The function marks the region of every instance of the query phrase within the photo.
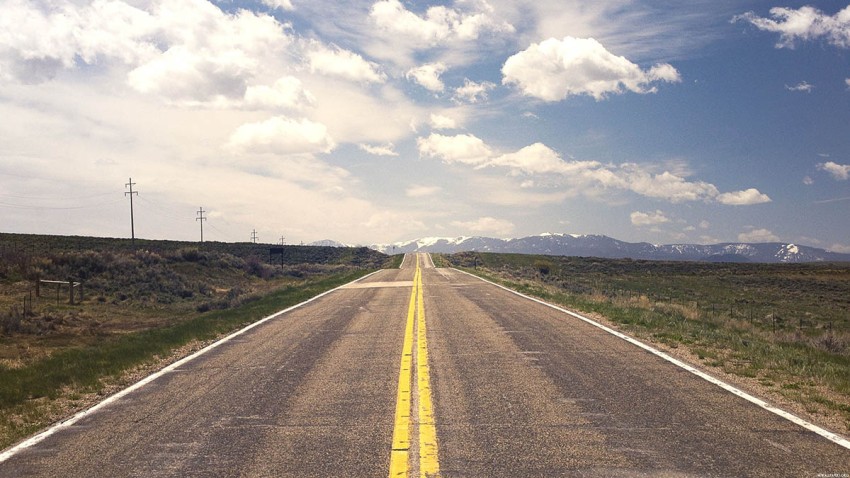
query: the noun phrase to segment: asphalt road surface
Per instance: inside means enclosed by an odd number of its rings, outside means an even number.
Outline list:
[[[268,321],[169,372],[0,462],[0,477],[191,477],[195,476],[336,477],[438,476],[451,477],[850,477],[850,450],[738,397],[603,330],[455,270],[433,268],[428,257],[409,255],[400,270],[385,270]]]

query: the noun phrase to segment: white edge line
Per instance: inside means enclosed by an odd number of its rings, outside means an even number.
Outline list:
[[[149,383],[197,358],[202,355],[262,324],[269,321],[331,293],[376,274],[379,270],[320,294],[302,302],[263,318],[244,327],[190,355],[179,360],[156,372],[144,378],[132,385],[110,396],[89,408],[81,411],[71,417],[56,423],[48,429],[41,432],[4,451],[0,456],[0,464],[18,453],[37,444],[57,432],[74,424],[83,418],[94,413],[104,407],[143,387]]]
[[[453,269],[522,297],[562,312],[588,323],[659,357],[711,383],[760,407],[792,422],[829,440],[845,448],[850,449],[850,440],[811,423],[791,413],[776,407],[727,383],[640,341],[579,314],[528,295],[524,294],[465,271]]]

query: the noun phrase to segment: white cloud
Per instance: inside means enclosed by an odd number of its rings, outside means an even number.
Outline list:
[[[249,108],[260,109],[291,109],[296,110],[301,109],[315,102],[315,99],[311,93],[304,89],[300,80],[291,76],[288,76],[277,79],[272,86],[260,85],[250,86],[246,89],[244,97],[245,106]]]
[[[261,0],[263,4],[264,4],[272,8],[278,8],[287,11],[291,11],[295,10],[291,0]]]
[[[717,201],[726,205],[751,205],[771,202],[771,198],[754,188],[751,188],[746,190],[733,192],[724,193],[717,196]]]
[[[628,189],[643,196],[668,200],[674,203],[688,201],[709,200],[715,198],[720,193],[714,185],[701,181],[690,181],[669,171],[665,171],[659,174],[655,174],[636,164],[628,163],[621,166],[619,174]]]
[[[418,138],[417,143],[420,156],[437,158],[448,164],[459,163],[476,166],[486,164],[493,155],[493,151],[480,139],[472,135],[466,134],[451,136],[446,136],[435,133],[426,138]]]
[[[818,169],[825,171],[831,175],[834,179],[839,180],[846,180],[850,179],[850,165],[843,165],[830,161],[825,163],[821,163],[817,165]]]
[[[481,233],[494,234],[498,236],[506,236],[512,233],[515,227],[510,221],[499,219],[487,216],[471,221],[453,221],[450,225],[457,227],[462,228],[473,233]]]
[[[370,15],[373,21],[381,28],[389,32],[414,40],[423,48],[437,45],[450,40],[474,40],[483,34],[489,32],[513,32],[514,28],[509,23],[496,21],[488,12],[478,12],[466,14],[456,9],[440,5],[429,7],[422,17],[406,9],[399,0],[379,0],[372,5]],[[486,6],[485,2],[480,3]]]
[[[150,55],[128,74],[128,84],[139,92],[158,95],[170,101],[184,104],[213,103],[228,99],[242,99],[248,84],[267,63],[278,64],[277,56],[292,42],[283,26],[273,18],[241,10],[235,14],[226,14],[208,2],[162,2],[154,14],[159,30],[155,35],[166,39],[156,42],[163,44],[162,50]]]
[[[329,136],[325,125],[305,119],[296,120],[283,116],[276,116],[262,122],[243,124],[231,135],[226,147],[236,152],[269,153],[284,155],[307,153],[327,153],[334,149],[335,145],[333,139]]]
[[[708,229],[710,226],[710,222],[706,220],[702,220],[701,222],[700,220],[699,227],[701,229]]]
[[[462,163],[481,169],[491,167],[509,168],[511,175],[532,175],[548,179],[543,183],[560,183],[572,189],[573,194],[597,195],[606,189],[631,191],[642,196],[664,200],[674,203],[693,201],[716,202],[729,205],[745,205],[769,202],[770,198],[753,188],[743,191],[722,193],[712,184],[701,181],[691,181],[679,174],[685,174],[687,168],[676,162],[670,165],[678,174],[665,170],[660,173],[653,171],[654,167],[625,162],[619,166],[603,164],[595,161],[564,161],[556,151],[541,143],[535,143],[512,153],[498,153],[474,135],[464,134],[452,136],[433,134],[426,138],[418,138],[420,156],[437,158],[447,163]],[[529,186],[535,183],[523,183]]]
[[[809,176],[805,176],[802,181],[804,185],[810,185],[814,184],[814,179]]]
[[[560,40],[553,38],[534,44],[507,59],[502,68],[503,84],[515,84],[523,94],[551,102],[561,100],[574,95],[589,95],[600,101],[608,95],[622,93],[624,89],[638,93],[654,93],[656,88],[650,84],[661,82],[680,82],[679,72],[669,64],[659,64],[645,71],[624,57],[611,54],[603,45],[593,38],[576,38],[567,36]]]
[[[757,243],[778,242],[781,240],[773,232],[767,229],[757,229],[753,228],[747,232],[743,232],[738,235],[738,241],[746,243]]]
[[[367,152],[367,153],[379,156],[398,156],[398,153],[395,151],[393,143],[389,143],[382,145],[371,145],[362,143],[358,145],[360,149]]]
[[[831,246],[827,248],[828,251],[847,254],[850,254],[850,245],[844,244],[836,243],[831,245]]]
[[[662,211],[658,210],[654,212],[647,213],[636,211],[630,214],[631,223],[636,226],[648,226],[657,225],[670,222],[670,219],[666,217]]]
[[[327,47],[317,41],[311,41],[306,55],[311,71],[355,81],[360,81],[370,83],[383,83],[386,79],[386,75],[379,71],[377,64],[367,61],[359,54],[333,46]]]
[[[452,118],[443,115],[437,114],[431,114],[430,117],[431,127],[437,130],[452,129],[457,128],[457,122]]]
[[[414,81],[423,87],[430,91],[438,93],[444,91],[445,86],[439,76],[446,71],[447,67],[442,63],[437,62],[422,65],[411,69],[406,73],[406,77],[410,80]]]
[[[850,88],[850,78],[846,78],[848,79],[845,79],[845,83],[848,87],[849,90]]]
[[[732,21],[747,21],[760,30],[779,33],[780,39],[776,46],[780,48],[785,47],[793,48],[797,40],[806,41],[824,39],[831,44],[840,48],[850,48],[850,5],[834,15],[829,15],[811,6],[804,6],[798,9],[775,7],[770,9],[770,18],[759,17],[753,11],[734,17]]]
[[[494,89],[496,85],[494,83],[486,81],[478,83],[465,78],[463,86],[456,88],[453,100],[458,103],[469,103],[473,104],[487,100],[487,95],[488,91]]]
[[[797,85],[791,86],[786,85],[785,88],[789,91],[810,93],[815,87],[805,81],[803,81]]]
[[[46,5],[24,0],[10,0],[3,3],[0,18],[0,79],[14,80],[26,83],[36,83],[52,79],[60,70],[73,68],[78,62],[92,64],[103,58],[116,59],[120,62],[131,64],[136,63],[157,53],[153,38],[158,29],[157,20],[151,13],[120,2],[95,2],[89,5],[76,5],[70,2],[51,2]]]
[[[442,188],[438,186],[413,185],[408,187],[405,192],[407,197],[415,198],[419,198],[423,197],[432,196],[440,192]]]
[[[494,157],[486,166],[500,166],[512,169],[515,174],[546,174],[550,173],[561,174],[571,174],[598,168],[601,163],[588,161],[576,161],[564,162],[556,152],[542,143],[534,143],[515,152]]]

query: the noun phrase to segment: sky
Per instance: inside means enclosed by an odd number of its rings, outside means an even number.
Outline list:
[[[429,237],[484,236],[506,238],[549,233],[604,234],[624,241],[657,243],[790,242],[850,253],[850,5],[847,1],[603,0],[464,0],[432,2],[393,0],[0,0],[0,232],[130,237],[130,198],[136,238],[198,241],[202,224],[205,240],[272,243],[295,244],[330,239],[360,246]]]

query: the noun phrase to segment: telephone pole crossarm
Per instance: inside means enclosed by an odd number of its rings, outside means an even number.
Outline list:
[[[131,224],[131,239],[134,244],[135,239],[134,224],[133,196],[138,195],[138,191],[134,191],[133,187],[136,183],[132,182],[132,178],[129,178],[129,182],[125,184],[125,188],[129,186],[129,191],[124,193],[126,198],[126,196],[129,196],[130,200]]]
[[[203,207],[200,207],[197,213],[196,221],[200,221],[200,242],[202,243],[204,242],[203,235],[203,221],[207,220],[207,217],[204,216],[204,212]]]

